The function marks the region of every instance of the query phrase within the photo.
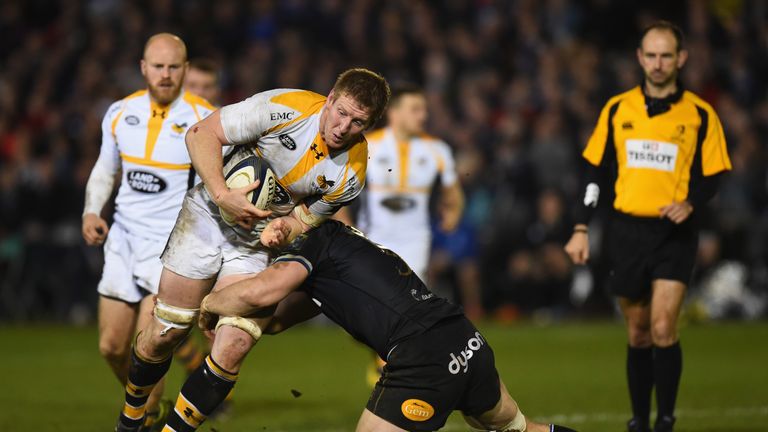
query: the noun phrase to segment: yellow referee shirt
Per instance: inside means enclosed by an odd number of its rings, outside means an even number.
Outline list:
[[[625,214],[642,217],[660,216],[660,208],[671,203],[687,200],[693,170],[699,170],[700,175],[711,176],[731,169],[722,126],[717,115],[710,105],[689,91],[684,91],[677,101],[673,101],[669,110],[649,117],[646,100],[640,85],[609,100],[602,111],[595,129],[583,153],[583,157],[594,166],[599,166],[615,158],[618,169],[616,173],[614,209]]]

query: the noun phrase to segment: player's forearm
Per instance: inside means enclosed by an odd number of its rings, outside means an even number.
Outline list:
[[[91,213],[100,215],[103,208],[109,199],[113,190],[116,171],[109,168],[100,158],[95,165],[90,175],[86,185],[85,196],[85,202],[83,215]]]
[[[443,225],[452,230],[456,228],[464,210],[465,200],[463,192],[460,185],[458,183],[455,185],[444,189],[441,206]]]
[[[223,168],[222,147],[225,143],[222,142],[219,136],[212,130],[211,123],[208,118],[193,126],[187,133],[185,140],[191,160],[197,174],[199,175],[211,197],[216,201],[223,192],[228,191],[223,174]]]

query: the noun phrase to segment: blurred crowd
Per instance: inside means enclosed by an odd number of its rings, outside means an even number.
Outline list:
[[[672,20],[684,28],[690,59],[682,74],[683,84],[713,105],[723,121],[734,169],[722,183],[720,193],[707,209],[698,209],[704,230],[691,297],[714,316],[756,316],[749,304],[765,298],[768,287],[768,229],[766,159],[768,128],[768,3],[744,0],[670,2],[629,0],[352,0],[151,0],[4,0],[0,6],[0,320],[39,319],[87,321],[92,315],[101,266],[99,249],[86,247],[79,235],[84,186],[100,149],[100,122],[108,104],[144,87],[138,64],[145,40],[155,32],[170,31],[186,40],[191,58],[209,58],[221,67],[222,104],[235,102],[260,91],[277,87],[304,88],[327,94],[340,70],[359,65],[381,72],[391,83],[414,82],[426,88],[430,111],[429,132],[446,140],[453,148],[467,203],[464,220],[456,234],[436,233],[430,283],[447,291],[479,291],[485,314],[505,319],[539,310],[558,315],[611,310],[601,285],[600,235],[594,236],[593,272],[573,268],[562,249],[571,232],[570,212],[577,194],[580,153],[607,98],[642,82],[634,51],[642,28],[659,17]],[[601,217],[593,221],[593,232],[600,233]]]

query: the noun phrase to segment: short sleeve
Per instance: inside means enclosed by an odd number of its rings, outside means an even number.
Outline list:
[[[120,158],[118,146],[116,138],[116,131],[117,123],[120,119],[124,108],[124,101],[119,101],[112,104],[107,111],[102,121],[102,139],[98,161],[97,163],[110,172],[114,173],[118,171]]]
[[[454,185],[457,181],[457,177],[455,161],[450,147],[444,142],[440,142],[439,149],[440,147],[440,161],[438,161],[440,166],[440,177],[442,186],[446,187]]]
[[[270,100],[271,94],[268,92],[262,92],[252,96],[240,102],[222,107],[220,111],[221,124],[227,141],[231,144],[244,144],[255,141],[259,138],[271,127],[270,114]]]
[[[731,162],[728,155],[726,142],[722,125],[716,113],[711,109],[706,109],[708,116],[706,135],[701,149],[702,172],[704,176],[711,176],[724,171],[728,171],[732,169]]]
[[[598,166],[601,164],[612,129],[611,123],[614,115],[618,107],[619,102],[612,98],[602,110],[594,130],[587,143],[582,155],[588,162],[594,166]]]

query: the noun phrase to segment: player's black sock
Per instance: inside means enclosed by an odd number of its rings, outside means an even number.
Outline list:
[[[169,369],[172,360],[172,356],[159,362],[154,362],[148,361],[140,357],[136,352],[134,346],[131,351],[130,364],[128,379],[125,389],[125,404],[119,419],[119,423],[126,428],[138,428],[142,423],[146,408],[146,402],[155,385],[159,382]]]
[[[228,396],[239,376],[226,371],[216,364],[210,354],[198,369],[188,377],[182,388],[177,400],[175,408],[170,414],[166,426],[162,431],[189,432],[196,430],[215,409]]]
[[[654,360],[652,347],[645,348],[628,346],[626,363],[628,384],[633,413],[633,417],[644,425],[648,425],[649,421],[651,401],[651,395],[654,383]]]
[[[656,388],[657,418],[669,417],[674,419],[674,412],[676,399],[682,370],[682,352],[679,341],[668,347],[654,347],[654,373]]]
[[[551,424],[550,427],[550,432],[578,432],[573,429],[559,425]]]

